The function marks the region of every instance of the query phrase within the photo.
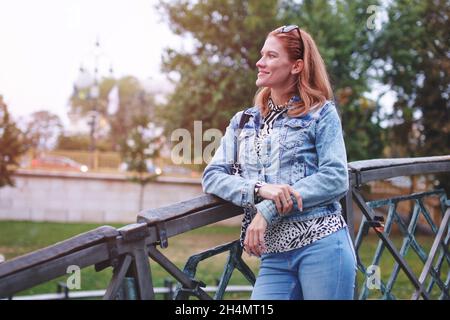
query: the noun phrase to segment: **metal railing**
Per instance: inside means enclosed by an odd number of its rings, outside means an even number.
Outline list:
[[[99,271],[111,266],[113,270],[113,275],[102,299],[132,298],[141,299],[155,299],[155,294],[149,261],[149,257],[161,266],[179,283],[173,295],[173,299],[186,299],[192,296],[202,299],[222,299],[232,273],[237,268],[253,286],[256,277],[242,258],[242,250],[237,240],[205,251],[189,258],[184,270],[180,269],[156,247],[168,248],[170,238],[188,231],[242,214],[242,209],[212,195],[203,195],[196,198],[161,208],[144,211],[138,215],[137,223],[117,229],[107,226],[95,229],[59,243],[0,264],[0,298],[7,298],[23,290],[66,274],[67,266],[76,265],[82,268],[93,265]],[[446,172],[450,172],[450,156],[421,158],[369,160],[349,163],[350,190],[342,201],[345,218],[353,236],[355,217],[353,210],[353,202],[357,204],[364,216],[355,240],[356,249],[361,248],[365,234],[364,230],[373,229],[380,240],[371,265],[377,264],[385,248],[396,262],[388,282],[380,282],[383,298],[393,299],[392,288],[401,269],[406,275],[415,289],[411,294],[411,299],[429,299],[431,290],[438,288],[440,299],[448,299],[449,273],[440,272],[450,266],[450,255],[448,250],[449,236],[449,202],[444,192],[440,190],[383,200],[366,202],[361,192],[361,187],[371,181],[401,176]],[[197,265],[202,261],[224,252],[228,252],[228,258],[214,298],[208,295],[205,284],[200,280],[195,278]],[[433,244],[428,254],[415,240],[415,230],[420,214],[429,223],[434,236]],[[433,222],[423,203],[423,198],[432,196],[440,197],[442,216],[439,223]],[[411,219],[407,225],[396,211],[396,204],[406,200],[416,202]],[[424,266],[419,276],[412,270],[404,256],[411,247],[417,253]],[[404,237],[402,248],[398,250],[389,236],[393,223],[397,224]],[[389,208],[385,226],[377,217],[373,209],[386,204]],[[368,269],[358,257],[358,267],[365,278],[369,278]],[[367,288],[361,288],[358,298],[363,299],[367,298]],[[133,281],[125,281],[132,277]],[[424,283],[429,278],[429,284]]]
[[[396,299],[392,291],[400,270],[404,272],[415,290],[411,295],[411,299],[430,299],[430,294],[434,286],[438,286],[440,292],[439,299],[449,299],[449,288],[450,276],[449,272],[441,274],[445,262],[450,267],[450,256],[448,248],[450,235],[449,231],[450,203],[444,191],[437,190],[376,201],[370,201],[366,202],[361,193],[361,187],[368,182],[402,176],[406,176],[444,172],[450,172],[450,157],[446,156],[436,157],[401,159],[388,159],[361,161],[350,163],[350,189],[346,196],[345,203],[347,220],[353,231],[353,222],[352,201],[356,203],[364,215],[356,238],[355,245],[358,253],[365,235],[367,228],[372,228],[380,238],[370,266],[378,266],[385,248],[387,249],[395,261],[392,271],[386,284],[378,279],[383,299]],[[433,244],[429,253],[416,241],[415,233],[421,215],[429,225],[434,236]],[[424,204],[424,198],[433,197],[439,197],[442,215],[439,226],[434,222]],[[419,278],[414,272],[405,258],[410,248],[415,252],[424,265]],[[415,201],[410,221],[406,223],[397,211],[397,205],[403,201]],[[395,223],[403,236],[403,242],[399,251],[389,236]],[[380,220],[373,209],[388,205],[388,212],[385,226]],[[357,253],[358,261],[358,267],[366,279],[373,276],[362,263]],[[358,297],[360,300],[368,297],[368,286],[363,286]],[[429,284],[425,285],[428,278]]]

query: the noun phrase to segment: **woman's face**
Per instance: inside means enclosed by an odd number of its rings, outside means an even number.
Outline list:
[[[273,36],[269,36],[266,40],[261,52],[261,59],[255,64],[258,69],[258,73],[256,83],[257,87],[268,87],[274,89],[285,87],[290,85],[295,80],[295,76],[291,72],[294,64],[295,63],[289,60],[287,52],[282,45],[280,40]]]

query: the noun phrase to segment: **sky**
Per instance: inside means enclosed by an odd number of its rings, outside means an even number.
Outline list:
[[[93,70],[96,38],[100,41],[99,75],[108,75],[108,67],[112,64],[115,77],[119,78],[125,75],[132,75],[149,84],[159,88],[165,87],[168,82],[160,70],[161,56],[165,47],[179,48],[184,44],[170,30],[167,24],[155,8],[158,0],[35,0],[0,0],[0,92],[14,118],[22,117],[38,110],[48,110],[58,115],[67,124],[68,101],[79,73],[80,64],[85,65],[87,69]]]

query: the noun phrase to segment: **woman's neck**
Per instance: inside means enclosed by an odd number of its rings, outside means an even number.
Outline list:
[[[281,105],[286,104],[295,93],[294,94],[291,90],[283,92],[282,92],[278,90],[271,89],[271,98],[273,102],[277,105]]]

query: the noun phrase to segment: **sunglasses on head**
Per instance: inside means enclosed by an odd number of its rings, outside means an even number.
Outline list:
[[[300,27],[299,27],[296,25],[286,25],[281,27],[280,27],[278,32],[281,33],[288,33],[292,31],[293,30],[297,30],[300,40],[300,42],[302,45],[301,47],[303,47],[303,43],[302,36],[301,37]]]
[[[295,29],[301,30],[300,29],[297,25],[288,25],[286,26],[287,25],[280,27],[279,32],[280,33],[287,33]]]

